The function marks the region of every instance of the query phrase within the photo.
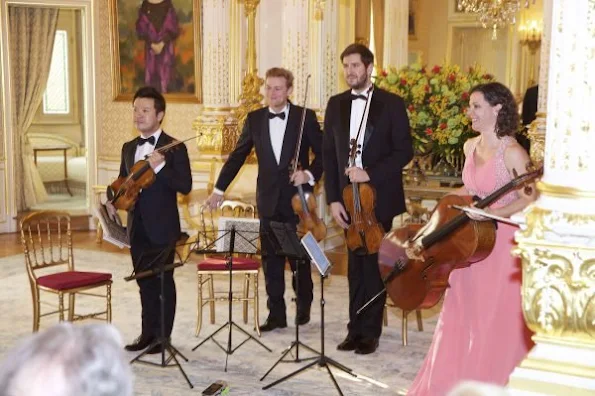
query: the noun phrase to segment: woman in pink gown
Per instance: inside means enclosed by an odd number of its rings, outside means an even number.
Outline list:
[[[498,226],[495,248],[487,258],[466,268],[453,271],[449,279],[450,287],[445,294],[443,306],[429,351],[408,393],[417,396],[427,395],[436,396],[445,395],[462,380],[473,380],[502,385],[506,384],[513,369],[524,357],[532,345],[529,332],[524,323],[521,306],[521,271],[520,260],[511,256],[516,227],[500,222]],[[463,173],[464,186],[458,193],[482,198],[509,182],[513,177],[513,168],[520,174],[526,173],[526,164],[530,161],[527,152],[513,139],[518,125],[517,107],[512,93],[500,83],[489,83],[476,86],[471,91],[469,108],[467,114],[471,120],[473,129],[481,134],[467,141],[464,147],[466,158]],[[510,192],[485,210],[498,216],[507,217],[521,210],[534,200],[535,190],[534,185],[529,195],[522,189]],[[488,220],[482,217],[474,220]]]

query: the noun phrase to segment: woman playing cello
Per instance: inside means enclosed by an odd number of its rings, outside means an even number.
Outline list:
[[[510,374],[532,346],[529,331],[526,327],[522,316],[520,291],[521,269],[519,260],[511,256],[516,227],[503,223],[498,223],[496,242],[491,254],[485,259],[466,268],[453,271],[449,279],[450,288],[446,290],[443,306],[429,351],[409,391],[408,395],[444,395],[461,380],[475,380],[503,385],[507,383]],[[492,82],[474,87],[471,91],[468,113],[473,129],[481,135],[467,141],[464,146],[466,159],[463,171],[464,186],[456,194],[484,197],[513,179],[513,172],[524,173],[529,159],[526,152],[513,138],[518,126],[518,114],[515,100],[510,90],[500,83]],[[524,209],[535,197],[535,188],[526,188],[508,193],[484,210],[495,215],[507,217]],[[489,219],[472,217],[477,221]]]

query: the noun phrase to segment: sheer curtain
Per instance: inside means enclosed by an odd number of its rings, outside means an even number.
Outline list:
[[[27,132],[32,122],[36,111],[41,103],[49,72],[59,9],[42,7],[36,8],[17,6],[9,6],[10,39],[9,46],[13,110],[12,114],[15,167],[15,180],[16,204],[19,211],[25,210],[48,198],[40,176],[33,160],[33,152],[27,136]]]

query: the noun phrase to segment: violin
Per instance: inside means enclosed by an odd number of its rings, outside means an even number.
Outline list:
[[[379,267],[386,291],[396,306],[406,311],[423,308],[429,308],[437,304],[447,287],[450,274],[453,270],[466,267],[487,257],[493,249],[496,238],[496,230],[495,223],[491,221],[476,221],[469,218],[465,213],[458,210],[454,206],[467,206],[473,203],[473,197],[448,194],[439,201],[425,225],[410,225],[388,232],[381,244],[379,254]],[[513,171],[515,178],[483,199],[476,202],[474,206],[481,209],[486,207],[510,191],[524,185],[526,194],[531,194],[533,188],[527,184],[542,174],[543,167],[534,170],[528,166],[528,172],[520,176]]]
[[[299,223],[297,226],[297,232],[301,234],[312,233],[318,243],[326,237],[327,229],[325,224],[318,217],[316,213],[317,209],[316,199],[313,193],[304,191],[302,185],[297,185],[297,192],[292,198],[291,203],[293,211],[299,218]],[[298,170],[298,161],[305,123],[306,109],[306,102],[310,75],[308,75],[306,80],[305,95],[298,140],[294,157],[292,161],[292,174]]]
[[[136,162],[132,167],[128,176],[117,178],[107,189],[107,195],[108,199],[116,209],[126,210],[127,211],[131,210],[134,206],[142,189],[146,189],[153,184],[156,178],[154,171],[147,160],[152,153],[143,159]],[[193,137],[180,141],[176,140],[153,151],[154,152],[164,153],[174,148],[183,142],[197,138]]]

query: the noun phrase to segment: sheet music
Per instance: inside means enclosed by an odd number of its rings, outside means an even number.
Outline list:
[[[247,254],[258,254],[257,246],[259,241],[260,231],[260,223],[259,219],[228,217],[219,217],[218,222],[218,239],[215,245],[217,252],[229,252],[231,236],[230,230],[234,225],[236,232],[236,236],[234,242],[234,251]]]
[[[330,270],[332,266],[328,259],[320,247],[320,246],[310,231],[305,236],[301,238],[301,243],[308,253],[313,263],[319,271],[321,275],[326,276]]]
[[[95,208],[95,214],[99,221],[103,230],[103,240],[121,248],[127,247],[130,248],[130,245],[126,228],[122,226],[119,216],[116,213],[117,219],[112,219],[109,214],[104,204],[101,204]]]
[[[460,210],[464,212],[470,213],[486,217],[497,221],[506,223],[518,226],[519,224],[518,222],[509,218],[506,218],[488,213],[481,209],[469,206],[452,205],[452,207]]]

